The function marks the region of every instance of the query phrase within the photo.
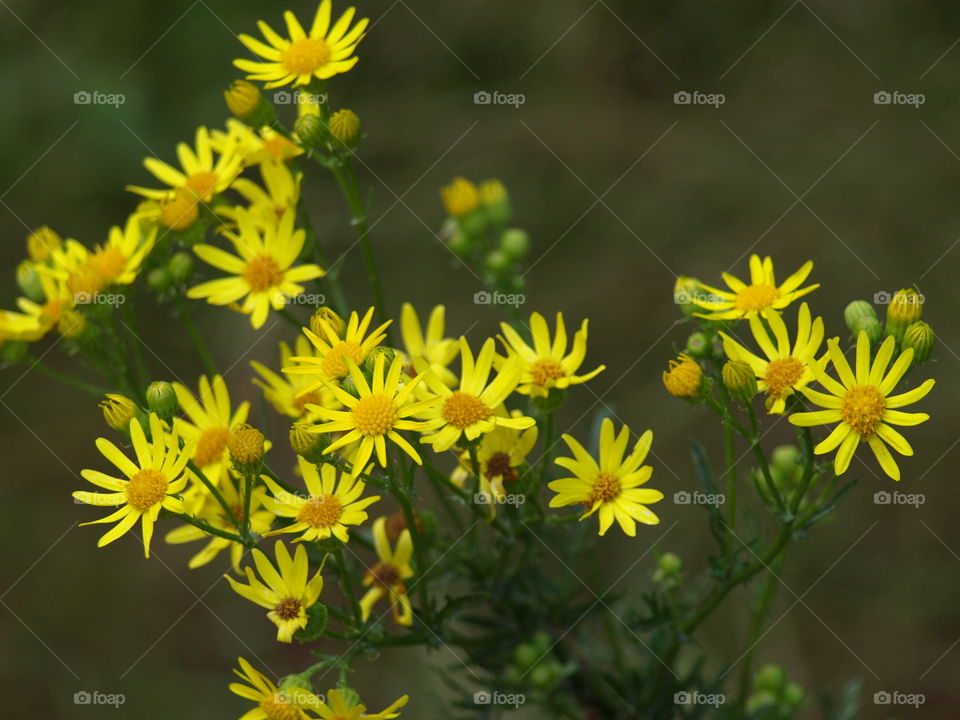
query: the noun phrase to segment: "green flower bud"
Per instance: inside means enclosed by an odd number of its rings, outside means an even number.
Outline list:
[[[927,360],[930,356],[935,340],[935,336],[931,326],[925,322],[921,321],[917,321],[908,326],[905,332],[901,347],[905,350],[911,347],[914,351],[913,364],[918,364]]]
[[[695,278],[684,276],[678,276],[675,282],[674,289],[674,301],[680,308],[684,315],[691,316],[698,311],[698,307],[692,302],[700,291],[699,283]]]
[[[859,331],[858,321],[867,318],[877,321],[878,317],[876,312],[872,304],[864,300],[857,300],[848,304],[844,311],[844,320],[849,330],[856,336]]]
[[[45,295],[39,274],[34,263],[25,259],[17,266],[16,273],[16,280],[19,287],[26,297],[38,303],[43,303],[45,300]]]
[[[309,431],[310,423],[296,422],[291,425],[289,436],[290,445],[295,453],[312,463],[317,464],[323,463],[323,451],[329,443],[324,436]]]
[[[502,225],[510,220],[511,210],[509,198],[506,188],[500,181],[495,179],[482,182],[479,188],[480,199],[490,218],[494,223]]]
[[[485,258],[485,267],[492,272],[497,273],[505,273],[511,268],[512,264],[510,256],[499,248],[488,253]]]
[[[161,381],[151,383],[148,387],[146,393],[147,405],[150,411],[157,414],[158,417],[163,420],[170,420],[179,408],[179,403],[173,387],[169,382]]]
[[[858,337],[861,331],[866,333],[870,342],[871,346],[876,345],[883,335],[883,327],[877,318],[865,317],[858,317],[850,327],[854,337]]]
[[[778,694],[781,689],[786,684],[786,674],[782,667],[772,664],[766,664],[757,671],[754,677],[754,687],[759,690],[766,690]]]
[[[746,705],[747,712],[751,714],[756,713],[759,711],[769,709],[777,705],[777,700],[776,696],[768,691],[761,691],[755,693],[748,698]]]
[[[670,552],[666,552],[658,558],[658,569],[666,575],[674,575],[678,573],[682,570],[682,561],[680,557],[674,553]]]
[[[241,474],[258,474],[265,450],[265,437],[261,431],[246,423],[239,423],[230,429],[228,444],[228,450],[232,460],[234,468]]]
[[[705,358],[711,356],[713,349],[713,345],[707,335],[702,332],[695,332],[688,337],[685,349],[685,352],[689,355],[696,358]]]
[[[558,678],[563,669],[555,662],[545,662],[535,667],[529,674],[529,678],[532,686],[540,688],[549,688]]]
[[[514,660],[519,667],[524,670],[528,670],[542,659],[544,652],[532,644],[524,643],[516,647],[513,654]]]
[[[462,232],[473,238],[481,236],[487,230],[488,219],[485,213],[481,210],[475,210],[457,218],[458,224]]]
[[[520,259],[526,255],[529,250],[530,244],[529,236],[527,232],[518,228],[509,228],[504,231],[500,238],[500,249],[510,257],[515,260]]]
[[[470,252],[473,246],[472,239],[457,226],[450,234],[447,241],[448,246],[450,250],[460,257],[466,257]]]
[[[186,252],[178,252],[172,256],[168,264],[167,268],[173,282],[179,285],[184,284],[191,276],[194,266],[194,261],[192,255]]]
[[[783,693],[783,703],[792,709],[798,708],[803,702],[805,698],[805,693],[801,686],[794,682],[789,682],[786,686]]]
[[[169,289],[172,283],[172,276],[168,269],[164,267],[158,267],[151,270],[147,275],[147,284],[155,292],[161,293]]]
[[[307,114],[298,118],[294,126],[294,132],[302,144],[311,148],[319,148],[325,144],[329,136],[328,134],[329,130],[323,121],[319,116],[311,114]]]
[[[390,368],[393,362],[398,357],[396,349],[382,346],[379,346],[372,349],[368,354],[363,363],[363,369],[368,372],[373,373],[377,361],[382,355],[385,373]]]
[[[791,444],[785,444],[776,447],[771,454],[770,462],[771,468],[779,471],[785,475],[792,475],[801,467],[800,463],[801,455],[799,448],[795,445]]]
[[[902,340],[907,327],[921,318],[923,308],[924,298],[915,290],[911,288],[898,290],[892,298],[887,309],[886,324],[886,334],[895,337],[898,343]]]
[[[224,93],[226,103],[231,113],[246,124],[257,129],[264,126],[272,125],[276,119],[276,111],[273,105],[266,100],[258,87],[245,80],[234,80]]]
[[[757,381],[752,368],[745,361],[733,360],[724,364],[721,372],[724,385],[733,401],[746,404],[750,402],[757,393],[758,389]]]

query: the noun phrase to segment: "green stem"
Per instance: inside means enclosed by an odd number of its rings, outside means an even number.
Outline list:
[[[243,540],[239,535],[217,528],[202,520],[196,519],[188,515],[171,511],[164,509],[163,512],[165,516],[173,517],[177,518],[190,525],[196,527],[206,533],[236,542],[244,545],[250,547],[251,545]]]
[[[188,468],[194,472],[221,506],[225,513],[228,519],[235,527],[240,528],[241,524],[232,509],[216,486],[208,479],[203,471],[191,460],[187,463]]]
[[[130,304],[125,302],[122,306],[122,311],[126,320],[126,324],[127,328],[133,336],[134,355],[137,365],[140,384],[144,387],[148,386],[149,376],[146,360],[143,350],[143,344],[140,335],[135,315]]]
[[[362,615],[362,611],[353,589],[352,582],[344,560],[342,548],[338,547],[333,553],[338,570],[342,590],[351,604],[355,625],[360,628],[363,624]]]
[[[211,377],[219,374],[217,366],[193,320],[191,312],[183,296],[179,294],[177,300],[182,320],[203,364],[206,371]]]
[[[781,514],[785,509],[784,501],[772,477],[767,459],[760,443],[760,439],[759,424],[754,410],[752,404],[748,406],[748,414],[750,419],[752,432],[748,440],[754,453],[760,463],[760,467],[768,491],[774,499]]]
[[[750,679],[754,658],[766,617],[779,582],[778,574],[787,550],[786,548],[774,564],[767,577],[755,605],[752,617],[748,642],[749,646],[743,661],[739,690],[740,703],[745,702],[749,689]]]
[[[391,491],[400,504],[413,545],[414,555],[417,565],[418,578],[417,585],[419,602],[423,615],[429,618],[429,609],[426,576],[427,568],[423,545],[423,539],[418,530],[412,507],[406,494],[392,476],[389,480]]]
[[[726,487],[727,521],[726,535],[728,560],[732,560],[735,553],[736,503],[736,462],[734,429],[727,423],[723,423],[726,470]]]

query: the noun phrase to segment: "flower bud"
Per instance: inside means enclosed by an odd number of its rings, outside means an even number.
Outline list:
[[[289,436],[290,445],[295,453],[312,463],[317,464],[322,462],[323,451],[328,444],[322,436],[309,431],[311,424],[303,422],[296,422],[291,425]]]
[[[864,300],[855,300],[847,305],[844,311],[844,319],[848,328],[853,335],[857,336],[860,328],[858,324],[862,319],[871,319],[877,322],[878,316],[872,304]]]
[[[470,252],[473,246],[471,237],[467,234],[458,226],[450,233],[447,242],[448,246],[452,252],[461,257],[466,257]]]
[[[348,148],[354,148],[358,143],[361,137],[361,123],[360,119],[356,113],[348,109],[341,109],[331,116],[328,124],[330,133],[339,143],[335,145],[335,149],[340,143]]]
[[[907,327],[921,318],[924,299],[916,290],[910,288],[897,291],[892,298],[887,309],[886,324],[886,334],[895,337],[898,343],[902,340]]]
[[[883,327],[876,317],[860,317],[855,319],[854,323],[850,328],[854,337],[858,337],[861,331],[866,333],[870,342],[871,346],[876,345],[883,336]]]
[[[126,433],[130,422],[137,414],[137,408],[133,401],[123,395],[117,394],[108,394],[99,404],[106,424],[119,432]]]
[[[725,363],[721,372],[723,383],[733,401],[745,404],[749,403],[757,393],[758,389],[757,381],[753,370],[748,363],[738,360],[732,360]]]
[[[478,188],[470,181],[462,177],[455,177],[450,184],[441,189],[441,197],[447,213],[455,217],[462,217],[474,211],[480,203],[480,194]]]
[[[805,693],[801,686],[794,682],[789,682],[784,689],[782,700],[785,705],[792,709],[798,708],[803,702],[805,698]]]
[[[194,265],[193,257],[189,253],[181,251],[173,255],[168,263],[167,268],[173,282],[179,285],[184,283],[188,280],[192,273]]]
[[[327,330],[332,331],[337,338],[342,338],[346,326],[343,320],[335,311],[328,307],[324,306],[317,309],[310,318],[310,327],[313,333],[324,339],[325,341],[329,341]]]
[[[498,179],[483,181],[479,187],[480,199],[491,220],[495,223],[502,225],[509,221],[511,214],[509,196],[505,187]]]
[[[77,340],[87,328],[87,322],[84,316],[76,310],[70,309],[65,309],[61,311],[57,327],[57,332],[65,338]]]
[[[26,297],[38,303],[43,303],[46,299],[39,272],[37,271],[35,263],[28,260],[24,260],[17,266],[16,273],[16,280],[19,287]]]
[[[529,250],[530,242],[528,233],[522,229],[516,228],[507,228],[501,236],[500,241],[500,249],[512,259],[519,259],[525,256]]]
[[[666,552],[658,558],[658,569],[667,575],[673,575],[679,573],[682,569],[682,559],[674,553],[670,552]]]
[[[247,423],[240,423],[231,427],[228,443],[228,449],[235,468],[239,473],[248,474],[255,473],[261,465],[264,453],[265,438],[262,432]]]
[[[171,419],[179,408],[179,402],[173,387],[169,382],[162,381],[158,381],[150,384],[147,389],[146,394],[147,405],[149,410],[154,413],[162,420],[167,421]]]
[[[684,276],[678,276],[675,282],[674,289],[674,301],[680,308],[684,315],[692,316],[698,309],[693,300],[699,292],[699,283],[695,278]]]
[[[363,362],[363,369],[369,373],[373,373],[378,358],[382,356],[385,369],[389,369],[397,355],[397,351],[392,348],[379,346],[370,350]]]
[[[486,255],[484,261],[485,268],[493,273],[498,274],[506,273],[512,266],[512,262],[510,256],[501,249],[495,249]]]
[[[772,664],[766,664],[757,671],[753,680],[754,687],[759,690],[767,690],[776,693],[786,684],[787,680],[785,672],[782,667]]]
[[[223,94],[228,108],[233,115],[248,125],[255,128],[271,125],[276,121],[276,112],[274,106],[266,100],[258,87],[245,80],[234,80]]]
[[[172,280],[171,274],[167,268],[163,267],[156,267],[147,274],[147,284],[154,292],[161,293],[170,288]]]
[[[904,350],[912,348],[914,352],[912,363],[917,365],[927,360],[930,356],[935,340],[935,336],[931,326],[925,322],[921,321],[916,321],[907,327],[903,339],[901,347]]]
[[[707,335],[702,332],[695,332],[688,337],[685,349],[686,353],[695,358],[705,358],[711,356],[713,349],[713,345]]]
[[[664,372],[662,378],[665,387],[670,394],[676,397],[692,399],[699,396],[703,382],[703,376],[701,366],[688,355],[681,353],[677,359],[668,361],[668,370]]]
[[[318,148],[323,146],[326,142],[328,138],[328,128],[318,115],[308,114],[298,118],[294,125],[294,133],[303,145],[312,148]]]
[[[43,226],[30,234],[27,239],[27,248],[30,258],[36,261],[45,261],[49,259],[53,251],[59,249],[62,244],[62,240],[58,234],[47,226]]]

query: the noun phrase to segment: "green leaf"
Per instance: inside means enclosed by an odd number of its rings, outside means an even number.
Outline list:
[[[328,611],[326,605],[318,602],[311,606],[307,611],[307,615],[308,621],[306,627],[301,629],[294,634],[295,639],[302,643],[311,642],[321,637],[324,633],[327,627],[328,619]]]

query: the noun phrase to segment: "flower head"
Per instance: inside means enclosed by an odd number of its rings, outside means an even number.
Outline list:
[[[267,44],[245,34],[238,37],[245,46],[266,62],[243,59],[234,59],[234,66],[248,73],[249,80],[265,81],[268,89],[290,84],[301,86],[309,84],[313,79],[324,80],[352,69],[359,59],[353,54],[368,24],[368,19],[362,19],[351,27],[355,12],[352,7],[345,11],[331,27],[332,0],[321,0],[308,33],[291,11],[285,11],[284,16],[289,38],[282,37],[263,21],[257,22]]]
[[[348,360],[357,365],[362,365],[370,351],[381,343],[385,337],[384,331],[391,321],[388,321],[368,332],[373,318],[374,308],[370,307],[361,320],[356,312],[352,311],[345,329],[339,317],[326,315],[322,316],[315,315],[316,322],[310,321],[315,330],[304,328],[303,332],[315,348],[315,352],[309,355],[298,355],[290,358],[296,365],[282,368],[285,373],[314,375],[322,379],[334,380],[348,376]],[[315,381],[314,389],[319,388],[323,382]]]
[[[408,361],[407,370],[408,374],[415,375],[413,362],[419,357],[444,384],[451,387],[456,383],[456,376],[447,368],[457,354],[460,347],[456,339],[445,337],[445,306],[436,305],[430,312],[425,335],[415,309],[410,303],[404,303],[401,312],[401,334]]]
[[[373,523],[373,535],[374,545],[379,561],[365,573],[363,585],[370,588],[360,601],[362,620],[366,622],[374,605],[385,597],[389,598],[395,623],[408,626],[413,624],[413,612],[407,593],[405,582],[415,574],[410,564],[413,548],[410,532],[406,527],[399,534],[395,548],[391,548],[386,527],[386,517],[380,517]]]
[[[663,372],[662,378],[665,387],[670,394],[676,397],[691,399],[697,397],[700,393],[703,377],[702,369],[698,363],[685,353],[681,353],[676,360],[670,360],[668,364],[668,370]]]
[[[389,720],[396,717],[401,713],[395,712],[408,703],[408,696],[404,695],[388,707],[378,713],[367,713],[365,705],[353,703],[346,694],[337,689],[330,689],[326,696],[328,702],[321,702],[313,706],[313,710],[326,720]]]
[[[210,380],[205,376],[199,378],[199,399],[185,386],[179,383],[172,383],[180,406],[188,418],[175,418],[174,426],[179,435],[194,443],[192,460],[215,483],[221,476],[221,469],[229,465],[228,447],[231,427],[246,421],[249,410],[249,403],[245,401],[232,410],[229,392],[221,376],[217,375]]]
[[[441,198],[448,214],[455,217],[461,217],[468,214],[477,208],[481,201],[480,191],[474,183],[464,177],[456,177],[446,186],[441,189]]]
[[[259,171],[263,182],[261,186],[246,177],[238,178],[231,187],[248,202],[246,211],[258,230],[264,232],[278,221],[289,210],[295,210],[299,201],[303,176],[302,172],[294,172],[281,160],[270,156],[259,164]],[[221,207],[216,210],[221,215],[236,221],[237,207]]]
[[[125,479],[117,478],[99,471],[87,469],[81,471],[82,477],[93,484],[110,491],[106,493],[79,491],[73,493],[73,497],[83,503],[99,506],[122,506],[114,513],[83,525],[117,522],[115,526],[100,538],[97,547],[102,547],[112,542],[127,532],[140,520],[145,557],[149,557],[153,529],[161,509],[182,513],[184,509],[183,503],[177,496],[188,483],[184,471],[192,449],[190,445],[181,448],[176,434],[167,432],[156,414],[150,414],[149,421],[151,440],[147,440],[140,422],[135,419],[130,422],[129,430],[137,462],[132,461],[106,438],[98,438],[96,444],[101,453],[121,471]]]
[[[260,377],[252,381],[263,390],[264,397],[278,412],[291,417],[308,421],[316,418],[315,414],[306,408],[308,404],[319,405],[336,409],[341,405],[326,387],[318,386],[309,376],[289,373],[280,375],[259,362],[252,360],[251,365]],[[305,336],[299,336],[292,350],[286,342],[280,342],[280,367],[285,367],[289,365],[293,356],[304,357],[314,356],[313,348]]]
[[[886,338],[871,362],[870,342],[866,332],[861,332],[857,338],[855,372],[850,366],[840,350],[837,338],[828,341],[829,358],[839,378],[839,382],[824,371],[816,373],[816,379],[830,394],[803,388],[802,392],[811,402],[825,409],[819,411],[794,413],[789,418],[792,425],[805,426],[838,423],[829,436],[813,449],[817,455],[837,450],[834,465],[835,474],[840,475],[847,470],[854,453],[862,441],[867,442],[885,473],[895,480],[900,480],[900,471],[887,446],[906,456],[914,454],[908,441],[892,426],[913,426],[930,419],[926,413],[906,413],[897,409],[916,402],[924,397],[933,387],[936,381],[929,379],[913,389],[898,395],[891,394],[910,367],[913,357],[913,349],[905,350],[890,367],[897,341],[892,337]]]
[[[636,534],[635,520],[648,525],[659,524],[659,519],[647,506],[661,500],[664,496],[660,491],[640,487],[652,476],[652,467],[642,465],[652,443],[652,432],[648,430],[639,438],[630,454],[624,457],[630,436],[630,429],[624,425],[619,434],[615,434],[613,421],[606,417],[601,425],[598,461],[591,457],[579,442],[569,435],[562,436],[575,457],[559,457],[554,462],[573,473],[574,477],[558,479],[547,486],[558,494],[550,500],[550,508],[578,504],[585,507],[581,520],[595,513],[599,514],[599,535],[604,535],[615,520],[626,534],[632,537]]]
[[[296,687],[287,688],[281,691],[269,678],[252,667],[250,663],[243,658],[238,658],[239,669],[233,672],[247,684],[231,683],[229,687],[230,691],[239,696],[256,703],[257,706],[244,715],[242,720],[311,720],[305,709],[312,709],[325,705],[310,690]]]
[[[737,319],[751,317],[766,309],[781,310],[797,299],[818,288],[818,284],[800,288],[812,270],[814,264],[810,260],[778,286],[776,282],[772,260],[769,256],[761,260],[759,256],[754,254],[749,261],[751,278],[748,284],[727,273],[723,273],[722,277],[730,290],[723,290],[700,283],[701,288],[711,294],[713,298],[704,298],[697,294],[693,300],[696,305],[709,313],[697,313],[697,316],[713,320]]]

